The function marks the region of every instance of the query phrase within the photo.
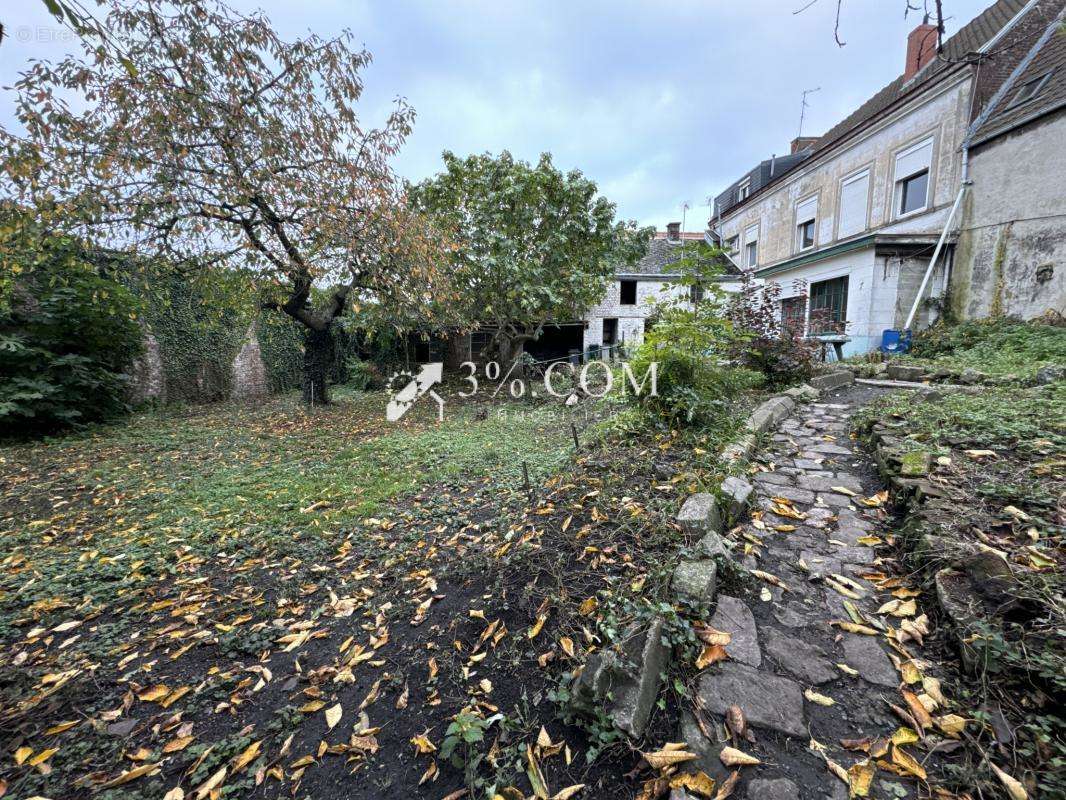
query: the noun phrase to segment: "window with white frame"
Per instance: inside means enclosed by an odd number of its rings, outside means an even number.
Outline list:
[[[737,203],[741,202],[746,199],[750,194],[751,184],[750,179],[745,178],[740,184],[737,191]]]
[[[817,196],[806,199],[796,205],[796,249],[800,251],[809,249],[814,247],[816,238]]]
[[[903,216],[919,212],[927,208],[928,202],[930,170],[933,147],[933,137],[930,137],[896,154],[894,178],[895,182],[894,197],[896,216]]]
[[[739,235],[735,235],[728,238],[725,243],[725,249],[728,254],[732,255],[739,252]]]
[[[841,181],[838,228],[838,238],[845,238],[866,230],[868,222],[868,216],[870,173],[868,169]]]
[[[745,242],[745,267],[755,267],[758,259],[758,224],[746,228],[744,240]]]

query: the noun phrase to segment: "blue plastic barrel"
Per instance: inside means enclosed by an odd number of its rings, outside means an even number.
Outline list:
[[[910,342],[910,331],[901,331],[893,329],[887,329],[883,331],[881,344],[880,348],[881,352],[888,354],[898,354],[905,353],[909,350]]]

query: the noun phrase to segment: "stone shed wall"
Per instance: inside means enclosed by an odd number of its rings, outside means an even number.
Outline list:
[[[962,319],[1008,314],[1026,319],[1052,311],[1066,314],[1066,189],[1059,173],[1066,155],[1066,110],[1055,114],[971,151],[970,172],[973,184],[964,201],[964,213],[951,281],[951,309]]]

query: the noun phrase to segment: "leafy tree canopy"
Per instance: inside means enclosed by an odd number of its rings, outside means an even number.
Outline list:
[[[413,207],[432,216],[455,245],[450,251],[450,266],[463,318],[474,324],[497,326],[496,343],[504,360],[517,356],[524,341],[537,337],[546,322],[575,320],[603,297],[608,277],[642,257],[652,229],[638,229],[634,222],[615,221],[615,205],[597,194],[596,184],[577,170],[565,174],[555,167],[549,154],[544,154],[534,167],[505,151],[498,156],[486,154],[462,158],[445,151],[443,172],[409,190]]]
[[[71,56],[58,63],[34,62],[16,83],[18,116],[28,133],[26,140],[4,134],[5,176],[13,194],[27,204],[55,210],[54,219],[74,225],[92,244],[130,251],[152,250],[184,265],[240,264],[252,267],[264,278],[269,304],[316,332],[324,332],[356,297],[364,304],[423,306],[440,282],[438,238],[423,218],[411,212],[389,162],[411,130],[415,112],[401,99],[379,128],[366,125],[356,112],[370,53],[354,47],[350,30],[328,39],[314,34],[284,42],[261,13],[243,16],[216,0],[138,0],[132,3],[108,0],[104,43],[86,42],[84,57]],[[324,302],[313,303],[313,286],[332,287]]]

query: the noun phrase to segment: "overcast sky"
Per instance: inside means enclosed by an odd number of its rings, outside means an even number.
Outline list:
[[[507,149],[530,161],[549,150],[559,167],[582,169],[618,207],[619,215],[661,228],[682,216],[681,204],[689,202],[686,229],[701,230],[708,217],[707,200],[765,157],[786,152],[798,131],[801,91],[821,87],[810,98],[804,133],[820,134],[903,71],[906,34],[922,20],[913,13],[904,20],[905,0],[845,0],[838,47],[832,35],[836,0],[820,0],[801,14],[792,13],[810,0],[672,0],[668,3],[584,0],[232,0],[239,9],[263,8],[284,36],[295,37],[310,29],[324,35],[349,27],[374,55],[363,103],[367,119],[381,120],[394,97],[405,96],[418,112],[414,132],[395,164],[400,174],[415,180],[435,173],[445,148],[460,154]],[[0,85],[8,86],[30,58],[57,58],[72,46],[38,0],[18,0],[0,13],[8,35],[0,46]],[[944,0],[949,34],[981,11],[992,0]],[[11,94],[4,92],[0,124],[13,125]]]

